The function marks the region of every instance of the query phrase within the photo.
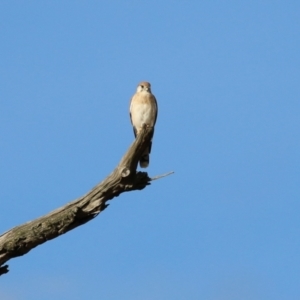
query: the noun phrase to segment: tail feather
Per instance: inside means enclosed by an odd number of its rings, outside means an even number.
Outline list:
[[[145,150],[143,154],[140,159],[139,163],[141,168],[147,168],[149,165],[150,156],[149,155],[151,151],[152,145],[152,139],[149,143],[148,147]],[[154,127],[152,131],[152,137],[154,132]]]
[[[150,160],[149,153],[149,148],[147,148],[143,154],[140,159],[140,167],[143,168],[147,168],[149,164],[149,158]]]
[[[141,157],[140,162],[140,167],[143,168],[147,168],[149,165],[149,154],[145,154]]]

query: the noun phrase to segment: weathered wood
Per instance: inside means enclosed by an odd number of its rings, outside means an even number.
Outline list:
[[[124,192],[142,189],[149,185],[151,180],[146,172],[136,172],[137,165],[142,153],[149,143],[152,135],[152,129],[145,127],[139,136],[138,136],[113,172],[105,179],[84,196],[69,203],[62,207],[55,210],[44,216],[16,227],[0,235],[0,275],[4,274],[8,272],[8,266],[3,264],[12,258],[24,255],[35,247],[59,236],[93,219],[109,205],[106,202]]]

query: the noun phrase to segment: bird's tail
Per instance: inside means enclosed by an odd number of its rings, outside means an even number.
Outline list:
[[[143,168],[147,168],[149,164],[149,154],[147,153],[148,154],[143,154],[140,160],[140,167]]]
[[[147,168],[149,164],[149,162],[150,156],[149,156],[151,149],[151,143],[152,145],[151,141],[149,147],[146,148],[140,159],[140,167],[143,168]]]

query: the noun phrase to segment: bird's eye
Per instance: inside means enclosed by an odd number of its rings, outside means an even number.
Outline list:
[[[143,84],[142,86],[141,84],[141,88],[144,88]]]

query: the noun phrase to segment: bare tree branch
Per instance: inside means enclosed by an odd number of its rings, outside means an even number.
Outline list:
[[[44,216],[16,227],[0,235],[0,275],[4,274],[8,272],[8,266],[3,264],[12,258],[24,255],[35,247],[59,236],[93,219],[108,206],[107,201],[119,196],[120,193],[136,190],[141,190],[150,184],[151,179],[146,172],[136,172],[138,162],[144,150],[149,143],[152,135],[152,129],[144,127],[142,131],[138,136],[113,172],[105,179],[84,196],[69,203],[62,207],[55,210]]]

